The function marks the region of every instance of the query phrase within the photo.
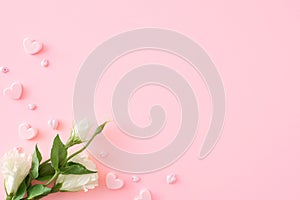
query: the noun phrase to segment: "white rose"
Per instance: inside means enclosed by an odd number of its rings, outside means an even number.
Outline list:
[[[55,182],[60,183],[62,183],[61,191],[78,191],[83,190],[86,192],[90,189],[94,189],[98,184],[98,173],[91,173],[93,174],[75,175],[59,175],[57,181]],[[86,154],[83,153],[78,155],[71,159],[71,161],[84,165],[86,168],[92,171],[97,171],[96,165],[90,160]]]
[[[1,160],[1,171],[4,177],[4,182],[5,188],[7,195],[14,195],[17,191],[18,188],[27,175],[28,175],[31,168],[32,155],[22,153],[16,149],[13,150],[5,154]]]

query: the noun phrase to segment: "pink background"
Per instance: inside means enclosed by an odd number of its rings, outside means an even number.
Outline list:
[[[251,1],[226,0],[198,1],[159,0],[145,1],[141,0],[123,1],[60,1],[56,0],[48,1],[8,1],[0,0],[0,66],[9,66],[10,72],[6,74],[0,73],[0,91],[16,80],[24,84],[24,95],[20,101],[13,101],[0,94],[1,155],[16,146],[22,146],[27,152],[32,152],[37,141],[44,155],[49,153],[50,143],[56,132],[60,133],[63,140],[68,137],[73,118],[72,99],[74,85],[81,64],[97,45],[118,33],[142,27],[157,27],[171,29],[189,36],[204,48],[215,64],[223,80],[227,98],[227,111],[223,134],[214,151],[204,160],[198,160],[197,156],[208,126],[210,111],[209,97],[202,79],[185,63],[176,57],[158,52],[138,52],[116,62],[108,71],[101,81],[95,97],[97,115],[99,121],[111,118],[110,101],[113,87],[121,76],[133,66],[151,62],[167,64],[182,74],[192,86],[199,101],[201,123],[199,127],[199,132],[192,146],[180,160],[164,170],[150,174],[141,175],[142,180],[137,184],[130,181],[131,174],[117,173],[126,183],[123,189],[116,191],[106,189],[104,180],[105,174],[111,170],[98,163],[101,184],[98,188],[87,193],[68,193],[52,195],[44,199],[103,199],[133,199],[141,188],[148,188],[153,193],[153,200],[209,199],[214,200],[221,199],[286,199],[295,200],[300,198],[300,160],[300,134],[299,130],[300,108],[299,82],[300,22],[300,4],[297,0]],[[167,91],[153,86],[144,88],[133,97],[130,108],[134,121],[141,126],[148,123],[149,108],[154,104],[161,104],[166,110],[168,118],[166,129],[159,136],[148,141],[135,141],[121,134],[113,122],[108,126],[105,134],[117,145],[129,151],[140,152],[147,152],[163,148],[175,135],[178,125],[179,108],[173,96]],[[32,56],[26,55],[22,47],[23,38],[28,36],[43,42],[46,47],[39,54]],[[17,126],[24,121],[39,129],[40,135],[32,141],[25,141],[17,136]],[[53,117],[59,119],[61,123],[58,131],[54,131],[47,125],[47,120]],[[170,173],[177,173],[179,181],[172,185],[167,185],[164,177]],[[40,61],[44,58],[50,59],[50,65],[47,69],[40,66]],[[35,111],[27,110],[27,103],[36,103],[39,108]],[[0,189],[0,196],[4,199],[4,190]]]

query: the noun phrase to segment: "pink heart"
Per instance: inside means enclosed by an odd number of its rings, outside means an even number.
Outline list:
[[[29,54],[33,55],[34,54],[39,53],[43,46],[43,44],[30,38],[25,38],[23,41],[23,47],[26,53]]]
[[[37,136],[38,132],[37,129],[32,128],[30,124],[26,123],[23,123],[19,125],[19,136],[23,139],[29,140],[32,139]]]
[[[48,120],[48,124],[51,128],[55,130],[56,129],[57,129],[59,124],[58,120],[54,119],[50,119],[52,120]]]
[[[142,191],[141,189],[139,196],[136,197],[135,200],[151,200],[152,199],[150,191],[147,189],[143,189]]]
[[[111,172],[107,174],[106,177],[106,185],[108,189],[115,190],[122,188],[124,185],[124,181],[120,179],[117,179],[117,176],[113,173]]]
[[[14,82],[9,88],[5,88],[3,91],[3,94],[7,96],[12,99],[16,100],[21,98],[23,90],[22,84],[18,82]]]

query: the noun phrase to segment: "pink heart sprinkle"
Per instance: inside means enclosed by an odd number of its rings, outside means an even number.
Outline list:
[[[107,174],[106,177],[106,185],[108,189],[114,190],[121,189],[124,185],[124,181],[120,179],[118,179],[116,175],[113,173],[111,172]]]
[[[23,139],[28,140],[32,139],[37,136],[38,132],[38,130],[31,127],[31,125],[27,123],[23,123],[19,125],[19,132],[18,132],[20,137]]]
[[[3,91],[3,94],[7,96],[12,99],[17,100],[21,98],[23,90],[22,84],[18,82],[14,82],[9,88],[5,88]]]
[[[150,191],[147,189],[143,189],[142,191],[141,189],[139,196],[136,197],[135,200],[151,200],[152,199]]]
[[[27,54],[31,54],[32,55],[37,53],[40,52],[43,46],[43,44],[30,38],[25,38],[23,41],[23,47],[25,51]]]

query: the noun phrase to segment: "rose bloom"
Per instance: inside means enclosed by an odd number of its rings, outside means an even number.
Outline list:
[[[73,175],[59,175],[57,181],[55,182],[60,183],[62,183],[62,187],[59,189],[62,191],[78,191],[83,190],[86,192],[90,189],[94,189],[98,184],[98,173],[91,173],[93,174]],[[90,160],[86,154],[82,153],[78,155],[71,159],[72,162],[75,162],[81,164],[91,171],[97,171],[96,165]]]
[[[14,195],[17,191],[18,188],[27,175],[28,175],[31,168],[32,155],[22,153],[16,149],[13,150],[8,152],[2,157],[1,162],[1,171],[4,177],[4,181],[5,189],[7,195]]]

